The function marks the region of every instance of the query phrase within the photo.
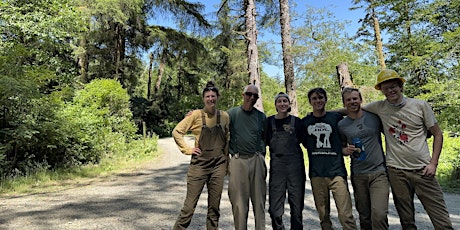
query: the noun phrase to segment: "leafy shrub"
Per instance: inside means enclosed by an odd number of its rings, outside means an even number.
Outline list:
[[[6,113],[0,114],[5,122],[1,127],[0,155],[1,177],[13,177],[30,174],[36,171],[62,167],[69,167],[82,164],[99,162],[101,158],[114,152],[132,139],[135,135],[136,128],[131,120],[132,116],[129,106],[129,97],[126,92],[116,80],[94,80],[83,89],[77,92],[72,102],[64,103],[59,93],[43,94],[35,94],[26,90],[34,84],[30,81],[17,81],[16,88],[10,88],[9,97],[1,97]],[[9,80],[4,76],[1,80]]]
[[[70,155],[73,161],[84,163],[91,162],[95,163],[99,161],[103,155],[109,155],[122,145],[132,139],[135,134],[136,128],[132,120],[132,114],[129,108],[129,97],[119,82],[115,80],[105,79],[91,81],[83,90],[77,92],[72,104],[67,105],[61,114],[67,121],[67,132],[74,132],[74,141],[77,144],[75,148],[69,146],[72,154]]]
[[[2,76],[0,72],[0,104],[2,105],[0,115],[2,122],[0,125],[0,153],[2,157],[0,161],[1,168],[0,172],[0,176],[3,177],[13,172],[15,175],[29,172],[39,165],[47,165],[47,161],[54,161],[59,155],[60,146],[62,142],[62,136],[59,132],[59,127],[63,124],[56,115],[55,111],[60,109],[62,102],[52,94],[38,94],[39,85],[31,79],[27,79],[27,74],[21,77],[14,77]]]

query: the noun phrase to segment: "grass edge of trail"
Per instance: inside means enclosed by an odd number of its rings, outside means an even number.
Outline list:
[[[77,187],[88,185],[98,181],[108,180],[113,176],[124,173],[131,173],[135,171],[146,167],[157,159],[159,155],[158,144],[158,138],[152,138],[147,142],[140,140],[136,140],[129,144],[129,147],[137,146],[133,148],[126,148],[105,156],[98,164],[90,164],[66,168],[61,168],[50,170],[43,168],[38,169],[28,175],[4,179],[0,180],[0,197],[11,197],[35,194],[55,192]]]

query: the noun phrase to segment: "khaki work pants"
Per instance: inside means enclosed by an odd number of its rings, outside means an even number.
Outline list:
[[[324,230],[333,230],[331,219],[330,221],[330,192],[332,192],[336,205],[338,212],[338,217],[341,224],[344,230],[356,230],[356,224],[354,218],[352,214],[352,203],[351,198],[346,179],[340,176],[337,176],[332,178],[326,177],[311,177],[311,185],[317,211],[319,215],[321,227]]]
[[[435,177],[428,177],[421,174],[422,170],[416,171],[409,171],[388,167],[389,179],[393,195],[394,202],[400,218],[402,229],[407,230],[417,229],[415,223],[414,193],[416,195],[423,205],[427,214],[428,214],[435,230],[441,230],[453,229],[453,228],[440,186]]]
[[[247,158],[247,156],[231,157],[229,164],[229,182],[228,193],[232,206],[235,229],[238,230],[246,230],[249,208],[249,200],[251,200],[254,213],[255,225],[255,229],[258,230],[265,229],[265,206],[267,189],[266,184],[267,169],[265,162],[264,155],[256,153]]]

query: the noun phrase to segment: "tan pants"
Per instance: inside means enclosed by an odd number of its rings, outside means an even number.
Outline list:
[[[235,229],[238,230],[247,230],[247,223],[249,208],[249,200],[251,200],[255,218],[255,229],[258,230],[265,229],[265,215],[266,189],[266,183],[267,169],[265,163],[264,154],[254,154],[250,157],[241,156],[237,158],[232,156],[229,163],[229,181],[228,192],[232,207]]]
[[[311,177],[311,183],[315,204],[320,220],[321,228],[324,230],[328,230],[333,229],[331,220],[330,219],[330,191],[332,192],[336,205],[338,212],[338,217],[341,224],[344,230],[356,229],[356,224],[354,218],[352,214],[352,203],[350,193],[348,189],[348,185],[346,179],[340,176],[337,176],[333,178],[325,177]]]
[[[388,167],[388,174],[396,209],[397,209],[402,227],[402,229],[416,229],[415,220],[414,195],[416,194],[420,201],[423,205],[427,214],[428,214],[435,230],[444,230],[453,229],[453,228],[446,205],[444,200],[443,193],[435,177],[429,177],[421,175],[421,171],[411,171],[413,172]]]

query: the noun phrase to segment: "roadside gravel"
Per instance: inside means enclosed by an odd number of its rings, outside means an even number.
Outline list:
[[[186,190],[186,175],[190,158],[181,154],[178,150],[172,138],[159,139],[159,147],[162,153],[158,158],[140,169],[131,172],[121,173],[114,176],[88,180],[66,187],[55,192],[9,196],[0,196],[0,229],[145,229],[171,229],[182,206]],[[319,223],[311,193],[310,182],[306,182],[306,189],[305,208],[303,214],[305,229],[319,229]],[[225,184],[221,205],[220,229],[233,229],[233,224],[231,208],[227,193],[227,184]],[[205,229],[207,192],[204,191],[196,209],[191,225],[189,229]],[[445,197],[455,229],[460,229],[460,195],[446,193]],[[419,201],[416,199],[416,218],[419,229],[433,229],[433,228]],[[390,229],[400,229],[398,217],[391,199],[389,213]],[[337,220],[337,213],[332,200],[332,218],[336,229],[340,229],[340,225]],[[249,229],[254,229],[253,213],[249,213]],[[289,209],[286,204],[286,214],[285,223],[288,228]],[[266,217],[266,228],[271,229],[269,216],[267,212]],[[355,219],[358,217],[356,210],[354,210]]]

